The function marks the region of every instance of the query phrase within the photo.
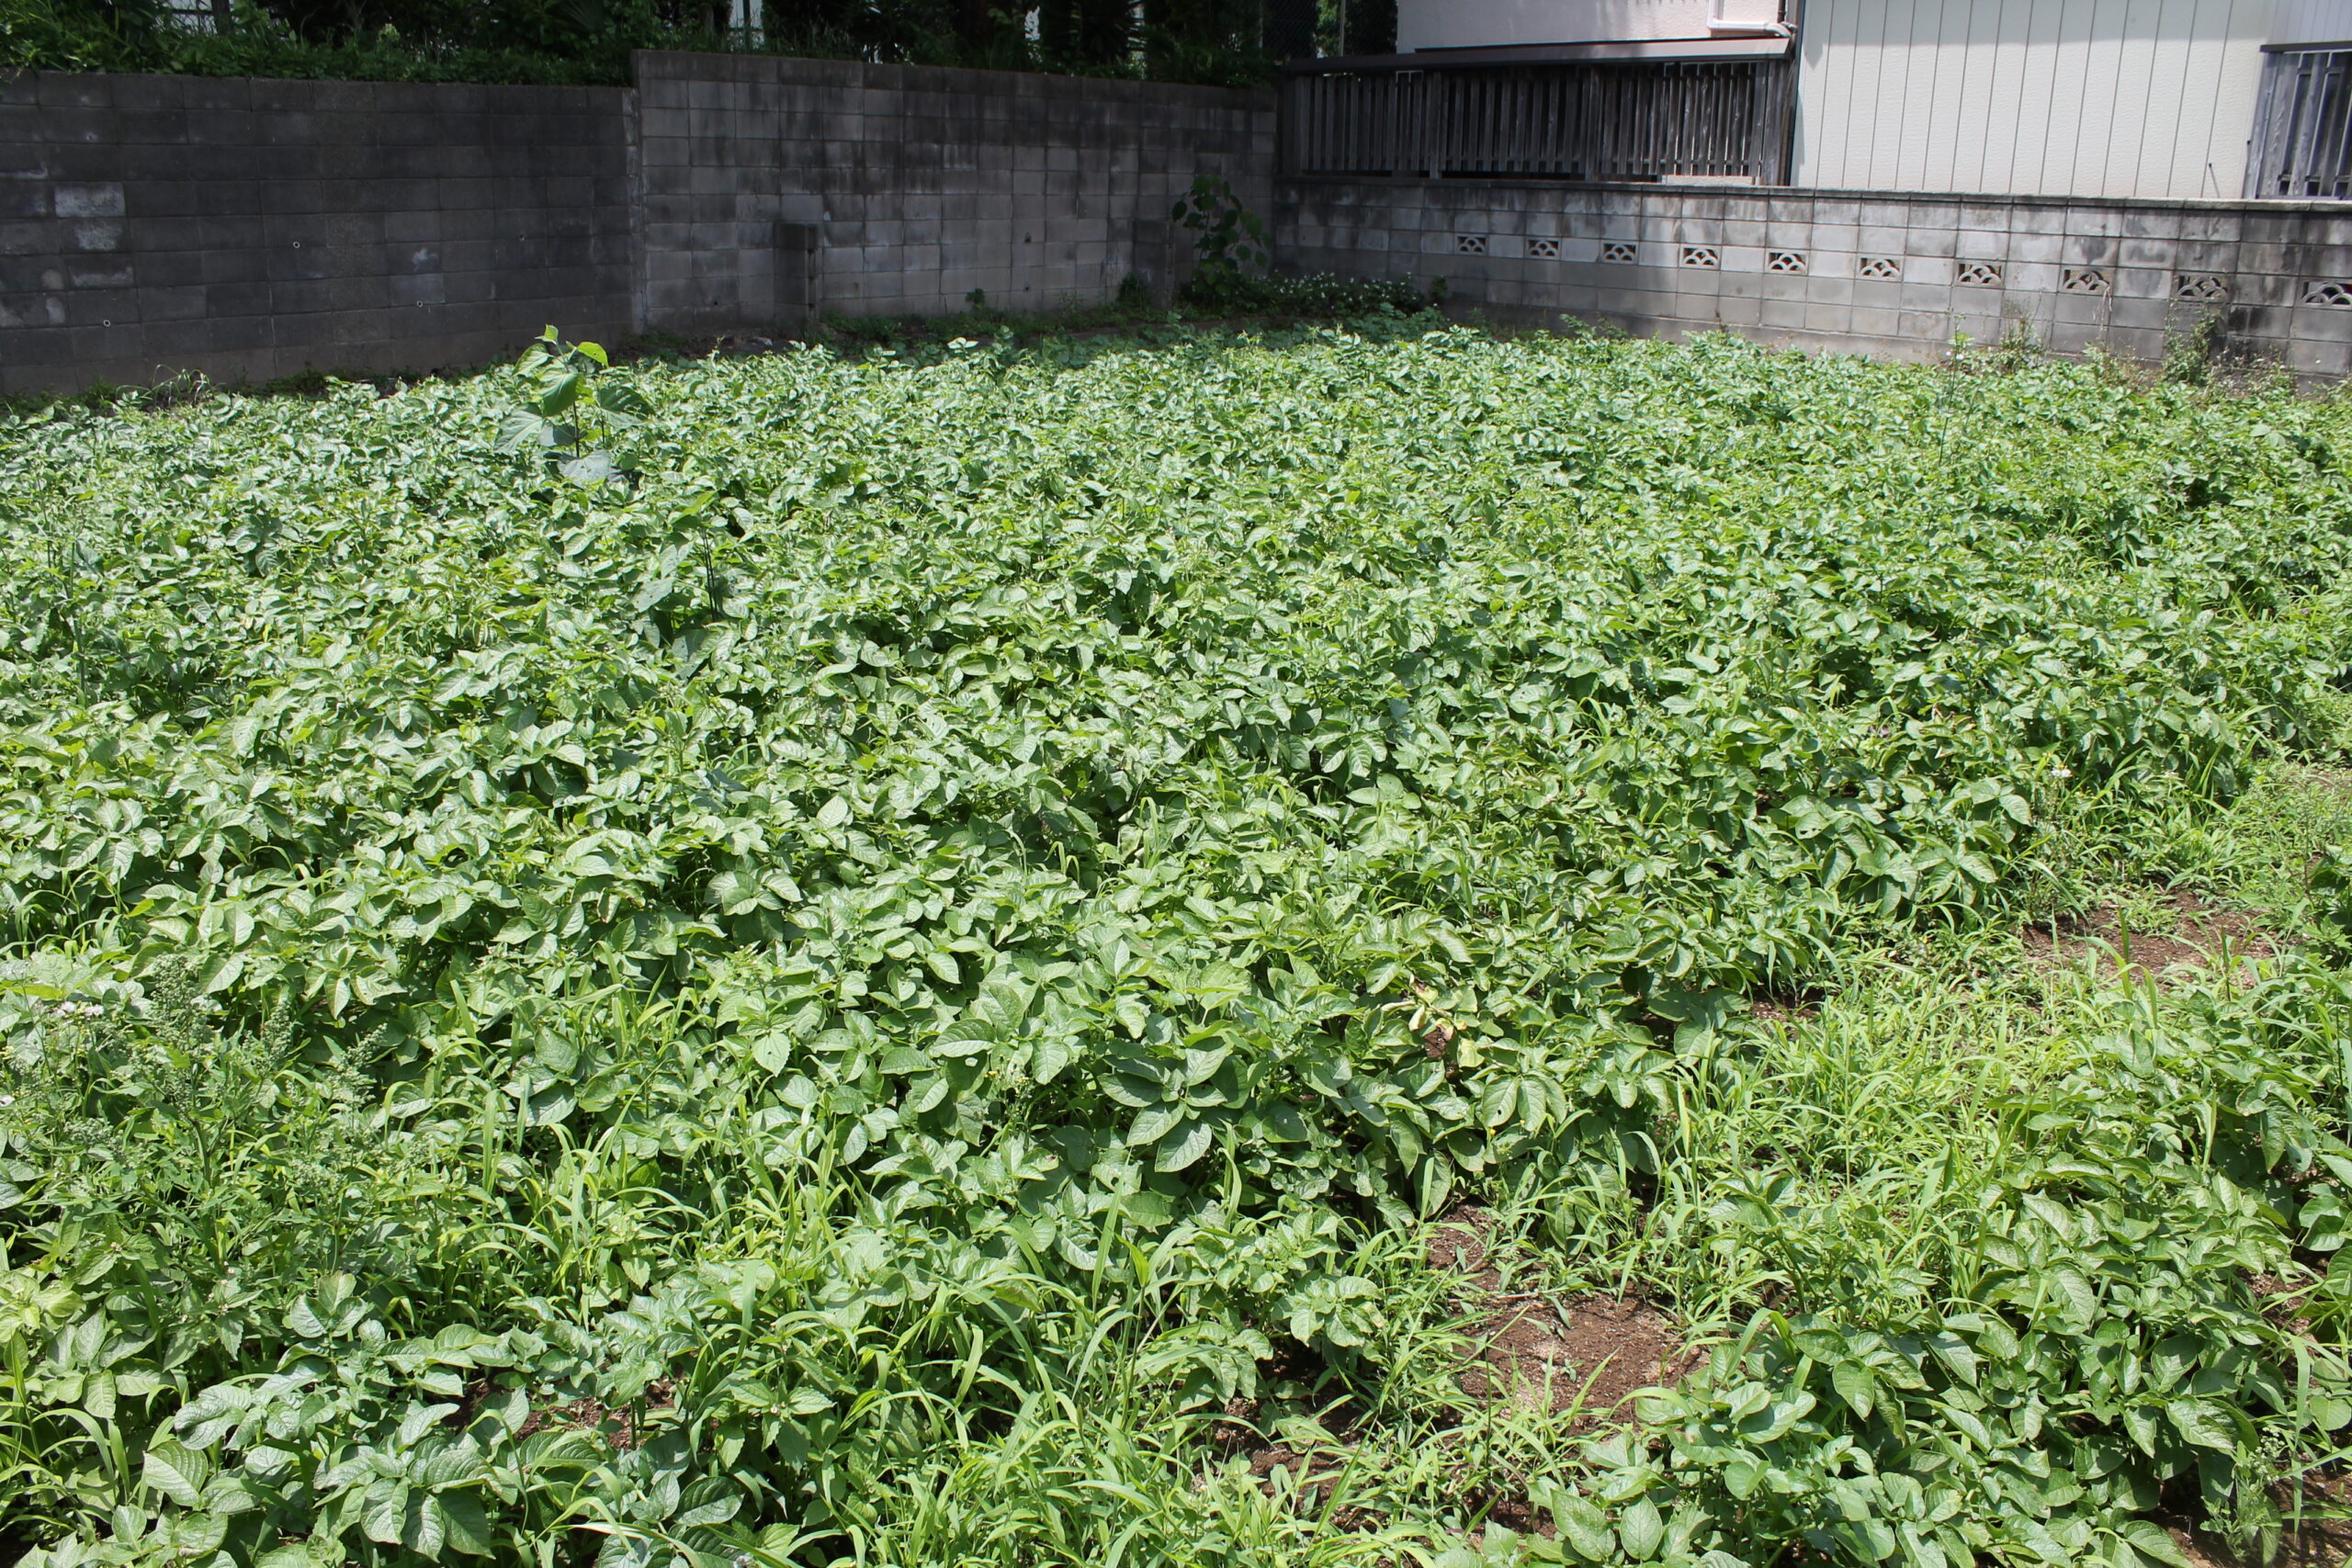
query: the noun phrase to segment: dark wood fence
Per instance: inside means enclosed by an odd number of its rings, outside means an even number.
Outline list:
[[[2264,199],[2352,198],[2352,49],[2280,51],[2267,55],[2245,195]]]
[[[1785,184],[1788,171],[1793,62],[1774,59],[1730,62],[1566,62],[1432,69],[1403,66],[1294,67],[1283,97],[1283,154],[1285,173],[1302,175],[1634,181],[1679,176],[1752,179],[1760,184]]]

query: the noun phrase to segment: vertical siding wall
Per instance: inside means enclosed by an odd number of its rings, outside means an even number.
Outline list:
[[[584,334],[625,333],[631,321],[628,96],[623,90],[31,73],[0,78],[0,393],[79,388],[98,380],[143,384],[191,368],[221,379],[264,379],[310,369],[381,370],[471,364],[503,354],[550,321]]]
[[[2241,194],[2265,43],[2275,21],[2272,0],[1805,0],[1794,184],[1816,187],[2154,198],[2227,198]],[[2323,12],[2346,8],[2290,0],[2324,27]]]
[[[2284,44],[2338,43],[2352,40],[2352,0],[2276,0],[2269,41]]]
[[[956,312],[977,288],[995,306],[1027,310],[1109,299],[1131,272],[1163,288],[1190,257],[1189,232],[1178,240],[1169,209],[1200,171],[1222,173],[1254,211],[1269,204],[1276,125],[1273,92],[764,57],[646,52],[636,57],[642,132],[644,325],[655,330],[695,333],[800,326],[810,309],[852,315]]]
[[[1566,317],[1609,321],[1644,336],[1731,331],[1767,344],[1923,360],[1947,354],[1957,333],[1984,344],[2018,333],[2059,353],[2096,348],[2150,362],[2206,316],[2220,315],[2232,357],[2277,363],[2311,378],[2352,373],[2352,209],[2341,203],[2117,202],[2047,197],[1963,197],[1838,191],[1447,182],[1395,183],[1323,179],[1286,181],[1277,194],[1276,255],[1302,270],[1447,280],[1452,299],[1509,320],[1555,325]]]

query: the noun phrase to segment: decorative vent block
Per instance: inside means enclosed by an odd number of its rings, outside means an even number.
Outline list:
[[[2109,290],[2109,279],[2103,269],[2091,267],[2080,268],[2068,268],[2064,270],[2061,287],[2062,292],[2082,295],[2107,294]]]
[[[1858,258],[1857,275],[1864,279],[1880,280],[1898,280],[1902,274],[1901,263],[1897,258],[1864,255]]]
[[[1487,254],[1487,236],[1470,234],[1456,234],[1456,249],[1458,254],[1480,255]]]
[[[1635,243],[1625,242],[1606,242],[1600,247],[1600,261],[1609,264],[1632,264],[1636,260],[1637,249]]]
[[[1530,257],[1540,259],[1556,259],[1559,254],[1559,241],[1554,238],[1532,238],[1527,243],[1527,253]]]
[[[1715,269],[1719,267],[1719,254],[1716,247],[1705,245],[1683,245],[1681,249],[1681,266],[1688,268]]]
[[[1769,251],[1766,263],[1768,272],[1784,274],[1804,274],[1808,270],[1806,255],[1803,253],[1789,251]]]
[[[2228,299],[2230,290],[2227,276],[2218,274],[2184,274],[2175,275],[2173,296],[2176,299],[2201,302],[2222,301]]]
[[[2335,308],[2352,308],[2352,282],[2334,279],[2320,279],[2309,282],[2304,288],[2301,303],[2306,304]]]
[[[1956,269],[1956,280],[1959,286],[1979,288],[1999,288],[2003,281],[2003,272],[1998,265],[1983,261],[1962,261]]]

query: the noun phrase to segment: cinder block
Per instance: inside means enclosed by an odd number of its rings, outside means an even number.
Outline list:
[[[2290,330],[2297,339],[2337,344],[2352,344],[2352,308],[2308,305],[2297,308],[2293,312]]]
[[[2112,300],[2107,295],[2062,292],[2053,297],[2051,318],[2054,323],[2106,325],[2110,320]]]
[[[143,250],[122,259],[121,265],[135,272],[138,286],[143,289],[157,290],[191,288],[206,283],[204,253],[178,250]]]
[[[1951,255],[1956,259],[1989,261],[1998,263],[2009,259],[2018,238],[2006,230],[1963,228],[1956,231],[1955,243]]]
[[[2341,378],[2352,369],[2352,351],[2342,344],[2301,338],[2290,341],[2286,348],[2284,362],[2289,370],[2312,377]]]
[[[2004,267],[2006,288],[2010,295],[2031,294],[2055,295],[2061,286],[2063,270],[2059,265],[2034,261],[2019,260],[2009,264]]]
[[[1950,342],[1952,330],[1952,317],[1949,311],[1929,311],[1905,310],[1898,314],[1898,337],[1924,344],[1942,345]]]
[[[2076,266],[2110,266],[2115,263],[2120,248],[2119,242],[2112,237],[2078,234],[2069,234],[2062,249],[2062,256],[2066,264]]]
[[[1894,310],[1856,306],[1849,317],[1848,330],[1854,334],[1884,339],[1894,339],[1901,335],[1901,313]]]
[[[1833,248],[1855,250],[1860,254],[1882,256],[1900,256],[1906,254],[1910,237],[1909,231],[1903,227],[1881,225],[1863,225],[1859,228],[1854,243]]]

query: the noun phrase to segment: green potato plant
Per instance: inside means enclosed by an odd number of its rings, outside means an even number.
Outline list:
[[[550,333],[515,368],[399,390],[40,412],[0,425],[0,1540],[28,1564],[567,1563],[1649,1562],[1759,1568],[1796,1552],[1876,1562],[2172,1562],[2157,1515],[2188,1510],[2253,1547],[2276,1540],[2352,1416],[2342,1345],[2345,978],[2325,942],[2183,988],[1945,994],[1918,977],[1797,1025],[1760,1022],[1757,1001],[1844,986],[1886,944],[1989,942],[2164,823],[2211,827],[2279,762],[2329,763],[2352,671],[2352,513],[2338,402],[2128,383],[2072,366],[1901,367],[1699,344],[1489,336],[1391,313],[1339,329],[614,365]],[[1629,1427],[1598,1435],[1464,1396],[1459,1284],[1426,1265],[1424,1227],[1472,1200],[1572,1279],[1669,1304],[1705,1354]],[[1490,1517],[1502,1492],[1525,1496],[1543,1530]]]

